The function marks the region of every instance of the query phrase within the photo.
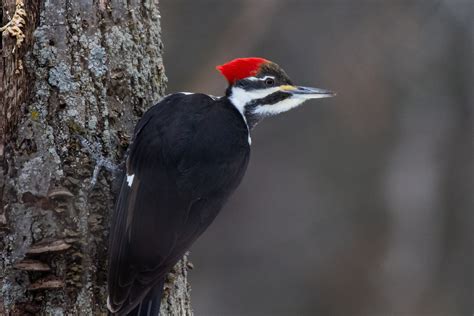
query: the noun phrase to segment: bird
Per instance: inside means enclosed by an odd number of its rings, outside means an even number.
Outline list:
[[[136,125],[125,163],[123,180],[112,217],[108,258],[108,292],[107,307],[113,315],[159,315],[160,304],[166,275],[214,220],[228,199],[239,185],[246,171],[251,151],[251,131],[262,120],[297,107],[307,100],[334,96],[333,91],[294,85],[284,70],[277,64],[261,57],[236,58],[215,68],[227,79],[228,85],[224,96],[216,97],[200,93],[181,92],[167,95],[145,113]]]

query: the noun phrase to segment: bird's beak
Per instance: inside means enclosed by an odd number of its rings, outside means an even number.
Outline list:
[[[286,93],[288,93],[296,97],[299,97],[304,99],[323,98],[332,97],[336,95],[337,94],[333,92],[328,90],[317,88],[299,86],[287,85],[282,85],[284,86],[280,86],[280,90]]]

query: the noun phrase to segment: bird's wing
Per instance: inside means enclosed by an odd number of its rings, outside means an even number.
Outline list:
[[[182,119],[176,125],[170,118],[164,105],[146,113],[139,124],[131,146],[127,162],[127,173],[124,177],[112,222],[109,250],[109,275],[108,279],[109,297],[109,305],[114,311],[127,312],[140,302],[155,283],[159,282],[172,267],[182,256],[192,243],[210,224],[228,196],[226,191],[224,195],[219,190],[196,195],[194,189],[204,174],[186,174],[187,170],[181,170],[183,166],[194,165],[187,160],[196,153],[189,153],[195,134],[194,125]],[[235,162],[222,161],[213,165],[223,172],[217,177],[227,180],[231,177],[224,171],[229,168],[234,168],[233,164],[244,165],[241,161]],[[209,167],[194,166],[193,170],[205,170]],[[169,144],[169,139],[179,140],[174,144]],[[215,187],[222,185],[216,180]],[[173,102],[173,107],[177,107],[177,102]],[[197,118],[188,118],[194,122]]]
[[[163,137],[159,122],[154,121],[160,113],[160,109],[153,109],[145,114],[137,126],[136,133],[132,142],[127,160],[126,173],[124,177],[112,221],[109,249],[109,275],[108,279],[109,297],[109,304],[112,309],[123,312],[134,307],[147,293],[150,288],[163,277],[166,272],[164,266],[171,255],[176,252],[175,245],[180,234],[179,229],[183,225],[190,202],[189,196],[183,195],[179,190],[176,183],[176,174],[170,165],[170,159],[163,157]]]

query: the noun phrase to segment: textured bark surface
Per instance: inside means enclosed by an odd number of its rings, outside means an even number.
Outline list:
[[[81,136],[101,145],[102,154],[117,163],[121,162],[135,123],[145,110],[163,95],[166,81],[163,68],[158,1],[79,0],[71,1],[50,0],[46,1],[25,1],[24,6],[26,13],[25,23],[21,30],[25,38],[20,48],[14,34],[6,32],[2,39],[0,85],[0,256],[0,314],[97,315],[106,314],[106,259],[109,218],[114,202],[113,175],[102,171],[94,188],[90,190],[90,182],[95,162],[81,146],[76,136]],[[185,259],[177,265],[169,278],[162,307],[162,315],[191,315],[187,270],[190,265]],[[13,17],[15,6],[24,1],[7,0],[2,2],[2,27]]]

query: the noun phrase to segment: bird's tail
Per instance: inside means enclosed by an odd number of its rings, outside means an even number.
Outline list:
[[[159,316],[160,307],[164,284],[164,279],[161,279],[159,283],[154,286],[143,299],[137,307],[135,307],[132,311],[127,314],[127,316]]]

